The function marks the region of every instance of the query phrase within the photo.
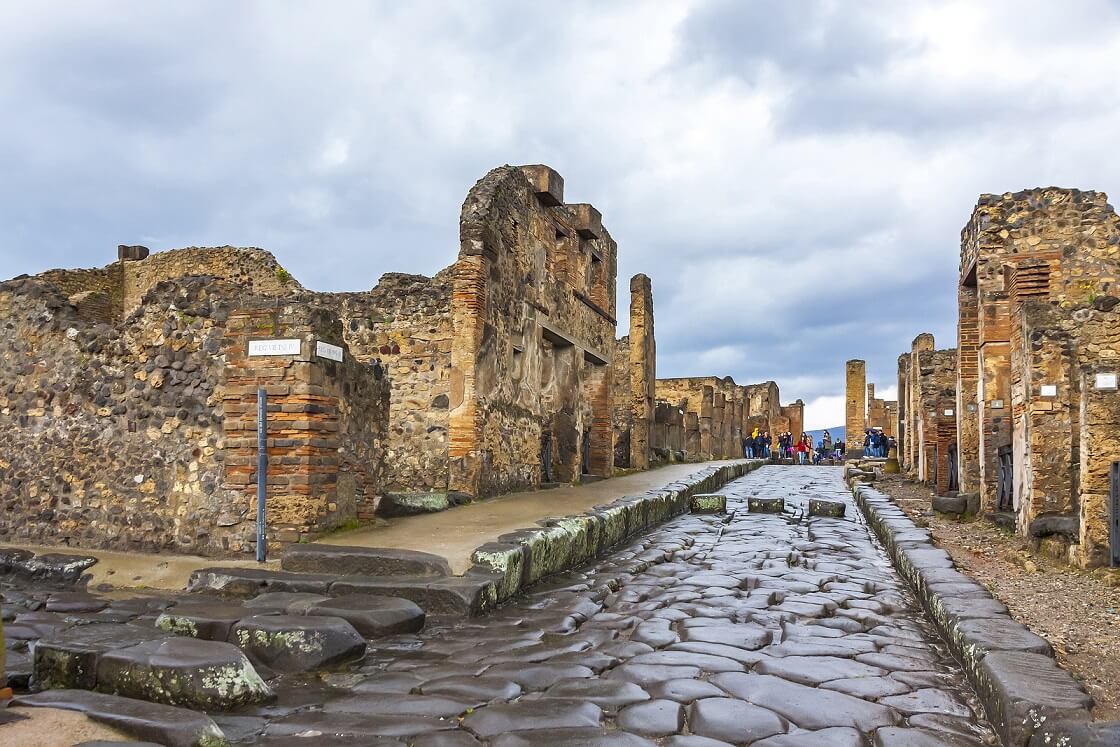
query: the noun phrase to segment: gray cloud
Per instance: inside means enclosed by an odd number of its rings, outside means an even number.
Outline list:
[[[92,6],[46,3],[0,5],[0,276],[111,261],[116,243],[144,243],[157,249],[225,243],[268,247],[305,285],[323,289],[367,289],[386,271],[433,273],[455,259],[460,202],[476,179],[497,164],[547,162],[565,175],[568,199],[596,203],[620,246],[620,309],[624,309],[628,276],[642,270],[654,279],[661,374],[730,374],[740,381],[778,380],[787,399],[837,395],[845,358],[862,357],[881,386],[893,381],[895,359],[918,331],[933,331],[941,345],[953,345],[958,235],[979,193],[1048,184],[1115,190],[1120,165],[1106,157],[1120,128],[1120,3],[1101,0],[1041,5],[1026,13],[1019,3],[753,2],[631,2],[572,2],[558,9],[509,1],[476,4],[335,2],[322,7],[286,2],[204,3],[176,6],[123,1]]]

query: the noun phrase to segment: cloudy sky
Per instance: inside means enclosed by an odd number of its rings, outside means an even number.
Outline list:
[[[841,424],[843,361],[865,357],[871,378],[892,393],[896,357],[919,331],[932,331],[942,346],[955,344],[955,281],[961,230],[979,194],[1053,185],[1120,193],[1120,2],[1113,0],[930,2],[704,0],[584,2],[269,2],[0,3],[0,278],[62,266],[99,266],[113,260],[117,243],[142,243],[154,249],[226,244],[267,247],[307,286],[324,290],[367,289],[387,270],[431,274],[455,259],[460,203],[473,182],[499,163],[547,163],[564,175],[568,200],[595,203],[620,246],[619,295],[623,309],[630,275],[641,270],[654,279],[659,375],[732,375],[740,383],[777,379],[785,400],[805,399],[810,428]]]

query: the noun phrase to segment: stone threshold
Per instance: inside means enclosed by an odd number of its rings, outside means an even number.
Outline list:
[[[855,500],[902,577],[907,581],[966,673],[1004,745],[1088,747],[1120,744],[1120,721],[1091,722],[1092,699],[1068,672],[1058,666],[1049,643],[1012,618],[1005,606],[977,581],[958,570],[948,553],[934,545],[929,531],[916,525],[887,495],[860,481],[861,476],[848,476]]]

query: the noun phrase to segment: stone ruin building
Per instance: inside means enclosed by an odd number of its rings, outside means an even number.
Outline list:
[[[781,406],[778,385],[772,381],[751,385],[737,385],[731,377],[687,377],[656,380],[657,409],[655,415],[655,431],[664,424],[665,438],[674,444],[680,444],[681,459],[700,460],[736,458],[743,456],[743,440],[756,429],[774,434],[784,431],[801,432],[804,420],[804,404],[800,399],[788,406]],[[655,445],[655,452],[662,447]]]
[[[958,375],[961,491],[979,493],[982,510],[1012,514],[1017,531],[1047,545],[1050,550],[1084,566],[1110,563],[1109,536],[1110,498],[1118,489],[1111,473],[1120,458],[1120,447],[1114,446],[1120,403],[1115,381],[1120,372],[1115,287],[1120,271],[1120,219],[1102,192],[1046,188],[982,197],[962,232],[959,298],[959,346],[961,358]]]
[[[220,555],[250,552],[255,546],[257,389],[267,392],[269,535],[276,542],[295,542],[381,514],[437,510],[467,499],[609,476],[618,467],[644,470],[652,461],[742,456],[737,439],[749,416],[782,417],[775,386],[751,409],[744,389],[720,378],[688,398],[668,399],[656,379],[652,287],[644,274],[631,279],[630,336],[616,341],[616,246],[593,205],[565,203],[563,179],[546,165],[494,168],[471,189],[462,207],[458,259],[433,277],[388,273],[369,292],[323,293],[307,290],[267,252],[256,248],[187,248],[150,254],[145,247],[120,246],[117,261],[101,269],[49,271],[0,283],[0,536],[7,541]]]
[[[896,436],[899,407],[899,401],[875,398],[875,384],[866,382],[866,361],[857,359],[846,361],[845,370],[845,446],[850,455],[862,455],[864,446],[865,430],[877,428],[888,436]]]
[[[936,350],[934,336],[924,332],[914,339],[910,353],[905,353],[898,358],[897,432],[900,436],[898,454],[900,466],[911,478],[928,485],[940,496],[957,492],[958,459],[956,401],[957,350],[953,349]]]
[[[937,487],[938,493],[962,496],[961,511],[981,512],[1025,536],[1042,549],[1079,566],[1120,565],[1120,448],[1115,437],[1120,420],[1120,317],[1116,284],[1120,274],[1120,220],[1104,193],[1048,187],[998,195],[982,195],[961,234],[957,349],[936,351],[931,334],[918,335],[910,351],[899,358],[901,459],[915,476]]]

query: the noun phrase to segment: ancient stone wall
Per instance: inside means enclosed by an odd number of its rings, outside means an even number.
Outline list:
[[[254,546],[256,386],[263,382],[275,397],[269,410],[283,427],[272,437],[270,538],[277,541],[296,540],[371,511],[376,500],[387,411],[377,397],[387,393],[387,382],[374,383],[368,369],[355,363],[307,362],[280,372],[265,372],[274,358],[244,358],[247,336],[267,337],[311,328],[294,320],[306,311],[303,305],[285,305],[245,323],[242,306],[274,306],[276,301],[247,294],[244,286],[209,276],[188,276],[154,283],[130,313],[107,320],[81,307],[88,298],[72,284],[56,285],[59,271],[0,285],[0,318],[11,331],[0,357],[4,383],[0,390],[0,506],[0,537],[51,544],[220,555],[250,552]],[[341,343],[341,327],[334,315],[329,340]],[[61,276],[69,282],[82,274],[68,271]],[[112,273],[93,271],[85,277],[103,278]]]
[[[389,409],[389,432],[385,444],[385,489],[390,492],[447,491],[449,483],[448,441],[452,338],[451,295],[452,274],[450,268],[432,277],[394,273],[384,274],[376,286],[368,292],[325,294],[313,294],[313,303],[336,310],[341,318],[343,339],[356,360],[366,363],[380,362],[391,382]]]
[[[243,294],[283,298],[303,287],[283,269],[270,252],[256,248],[238,248],[226,246],[215,248],[190,247],[155,253],[141,260],[127,260],[118,263],[122,274],[122,300],[124,313],[130,312],[140,304],[148,290],[163,281],[188,276],[209,276],[226,280],[242,289]]]
[[[917,384],[915,388],[915,411],[917,448],[915,452],[917,479],[933,487],[938,494],[944,494],[950,490],[950,451],[956,448],[956,397],[957,353],[955,349],[939,350],[918,350],[912,354],[912,359],[917,361]]]
[[[845,374],[846,408],[845,423],[846,427],[845,436],[847,450],[851,454],[862,454],[866,421],[866,363],[862,360],[849,360],[846,364]]]
[[[578,479],[581,474],[609,475],[612,465],[610,362],[615,340],[615,300],[616,246],[592,205],[564,205],[562,178],[546,166],[506,167],[495,168],[474,186],[464,203],[460,223],[460,255],[455,267],[451,311],[453,328],[449,434],[450,488],[474,495],[496,494],[541,483],[543,450],[548,449],[559,479]]]
[[[921,393],[922,374],[921,354],[935,351],[935,341],[933,335],[928,333],[921,333],[913,339],[908,359],[910,367],[908,378],[907,400],[911,405],[907,425],[905,444],[906,443],[908,474],[911,478],[924,479],[924,469],[925,459],[921,444],[922,440],[918,429],[924,412],[928,413],[928,406],[922,402]]]
[[[47,276],[0,283],[0,319],[7,332],[0,365],[0,538],[11,541],[150,551],[168,550],[206,554],[239,551],[252,536],[239,526],[236,495],[223,488],[221,398],[223,328],[235,289],[195,278],[162,284],[149,291],[148,302],[117,328],[85,321],[67,299],[74,287],[58,288]]]
[[[360,363],[346,350],[342,323],[336,311],[311,304],[274,305],[264,300],[251,309],[241,308],[231,312],[225,334],[226,363],[222,391],[225,438],[225,489],[242,492],[240,518],[251,522],[256,510],[257,454],[257,391],[262,387],[267,395],[268,468],[266,480],[269,536],[279,542],[297,542],[355,519],[372,520],[384,479],[383,445],[389,421],[389,381],[380,365]],[[257,339],[299,339],[300,354],[249,356],[250,341]],[[319,341],[342,348],[342,362],[317,354]]]
[[[772,429],[772,433],[788,432],[798,435],[804,431],[804,403],[799,398],[794,404],[780,408],[780,414],[779,422],[775,423]]]
[[[1013,305],[1023,296],[1042,298],[1067,308],[1112,291],[1120,271],[1116,253],[1120,243],[1120,220],[1103,193],[1051,188],[982,196],[961,236],[959,330],[962,359],[959,388],[962,400],[960,430],[963,488],[968,490],[975,475],[985,510],[1000,509],[1000,458],[1010,450],[1023,452],[1023,443],[1013,446],[1012,415],[1008,407],[1016,374],[1012,370]]]
[[[898,402],[875,397],[875,386],[872,382],[867,387],[867,428],[879,428],[888,436],[894,436],[896,433]]]
[[[910,467],[908,455],[909,439],[909,421],[911,408],[909,398],[910,353],[902,353],[897,360],[897,385],[898,397],[897,426],[895,434],[897,442],[897,454],[901,469],[908,472]]]

